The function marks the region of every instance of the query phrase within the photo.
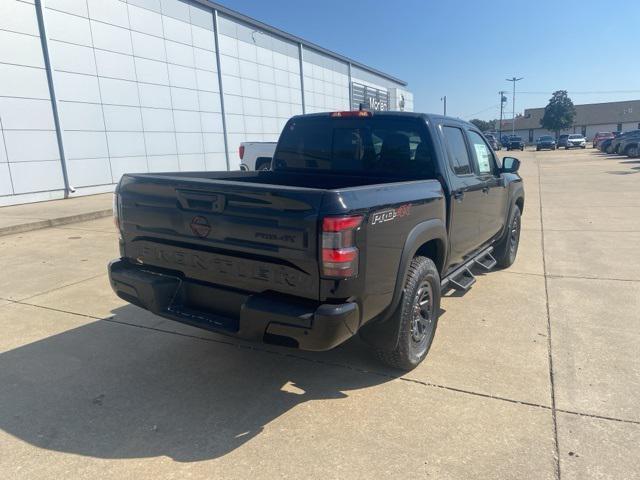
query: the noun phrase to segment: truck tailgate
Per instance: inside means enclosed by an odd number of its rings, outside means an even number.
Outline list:
[[[172,270],[187,278],[250,292],[272,291],[317,300],[319,296],[319,276],[317,234],[318,215],[323,195],[323,190],[181,176],[143,174],[124,176],[119,187],[121,228],[123,232],[125,257],[138,263]]]

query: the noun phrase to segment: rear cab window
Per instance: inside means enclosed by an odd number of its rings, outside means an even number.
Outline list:
[[[335,172],[361,175],[368,174],[383,176],[422,178],[436,178],[437,167],[431,139],[423,120],[419,118],[374,114],[367,117],[335,117],[321,115],[304,117],[294,117],[286,124],[279,141],[274,157],[274,169],[278,170]]]

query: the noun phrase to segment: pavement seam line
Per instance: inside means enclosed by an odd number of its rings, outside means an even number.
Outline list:
[[[9,300],[17,303],[22,302],[26,300],[32,299],[36,297],[50,293],[69,287],[77,285],[81,283],[95,279],[101,276],[106,275],[106,273],[102,273],[67,284],[63,285],[41,292],[16,300]],[[69,313],[74,313],[72,312],[66,312]]]
[[[626,279],[606,277],[598,277],[582,276],[572,275],[550,274],[544,274],[528,272],[522,272],[516,271],[504,270],[499,272],[504,274],[519,275],[525,275],[541,277],[565,279],[593,280],[612,281],[623,282],[636,283],[640,283],[640,279]]]
[[[395,379],[428,387],[436,388],[458,393],[525,406],[551,410],[550,406],[546,405],[468,390],[420,380],[408,377],[398,376],[382,372],[355,367],[347,364],[330,362],[318,359],[311,359],[291,353],[279,352],[262,348],[257,345],[235,343],[231,341],[209,338],[148,326],[134,324],[116,319],[117,315],[110,317],[102,317],[50,307],[28,303],[21,301],[7,300],[13,304],[17,304],[59,312],[125,326],[193,339],[252,351],[280,356],[322,365],[340,368],[360,373],[373,375],[391,379]],[[562,413],[585,417],[640,425],[640,421],[610,417],[568,410],[558,409]]]
[[[542,193],[540,173],[540,158],[536,158],[536,163],[538,171],[538,179],[539,193],[538,197],[541,232],[541,242],[542,258],[544,277],[545,299],[547,323],[547,348],[549,368],[550,389],[551,401],[551,411],[555,449],[555,473],[557,480],[561,479],[560,455],[558,435],[557,416],[555,396],[555,385],[553,367],[552,345],[551,340],[551,320],[549,302],[548,280],[546,263],[545,246],[545,236],[542,201]]]
[[[640,425],[640,421],[636,420],[626,419],[622,419],[614,417],[606,416],[602,415],[579,412],[568,410],[561,409],[557,409],[557,412],[583,417],[603,420],[629,424]]]

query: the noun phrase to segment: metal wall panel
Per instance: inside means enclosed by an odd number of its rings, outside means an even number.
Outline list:
[[[219,100],[210,98],[209,92],[219,92],[215,56],[212,11],[183,1],[175,0],[150,1],[88,0],[86,10],[64,1],[47,2],[46,16],[50,31],[51,53],[55,85],[59,100],[63,137],[70,161],[70,183],[76,187],[112,186],[127,171],[157,171],[165,167],[176,170],[202,170],[206,168],[205,154],[224,154],[224,142],[218,137],[211,137],[204,141],[205,133],[222,133]],[[69,117],[80,114],[88,121],[79,123]],[[93,173],[83,174],[82,161]],[[217,169],[226,168],[225,164],[218,162]]]
[[[276,141],[285,122],[293,115],[302,113],[302,107],[300,87],[300,76],[297,44],[256,29],[249,25],[220,14],[219,19],[219,36],[220,60],[224,97],[228,144],[233,168],[237,168],[238,163],[237,152],[239,144],[244,141]]]
[[[110,190],[125,172],[219,169],[238,168],[237,147],[241,141],[275,141],[289,117],[303,112],[305,102],[308,112],[349,108],[350,80],[348,59],[336,58],[297,39],[229,12],[216,14],[209,6],[187,0],[46,0],[40,25],[35,4],[17,0],[1,0],[0,9],[0,205],[36,197],[22,196],[14,201],[12,196],[35,194],[39,200],[62,194],[67,176],[75,195]],[[363,81],[376,80],[368,71]],[[40,29],[46,29],[46,38],[40,39]],[[51,62],[50,74],[44,67]],[[381,85],[388,89],[386,78]]]
[[[64,185],[47,78],[35,7],[31,4],[14,0],[1,0],[0,5],[0,204],[11,203],[13,196],[41,192],[62,191]]]

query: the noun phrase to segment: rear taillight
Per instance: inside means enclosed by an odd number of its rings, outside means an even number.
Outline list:
[[[116,191],[113,195],[113,217],[115,226],[118,233],[119,238],[121,238],[121,224],[120,220],[121,202],[120,196]]]
[[[324,217],[322,225],[322,259],[321,263],[322,275],[325,277],[342,279],[356,276],[358,273],[359,251],[355,244],[355,233],[362,223],[363,218],[360,214],[356,216]]]
[[[238,154],[239,152],[239,157],[242,161],[244,155],[245,149],[244,145],[241,145],[240,144]]]

